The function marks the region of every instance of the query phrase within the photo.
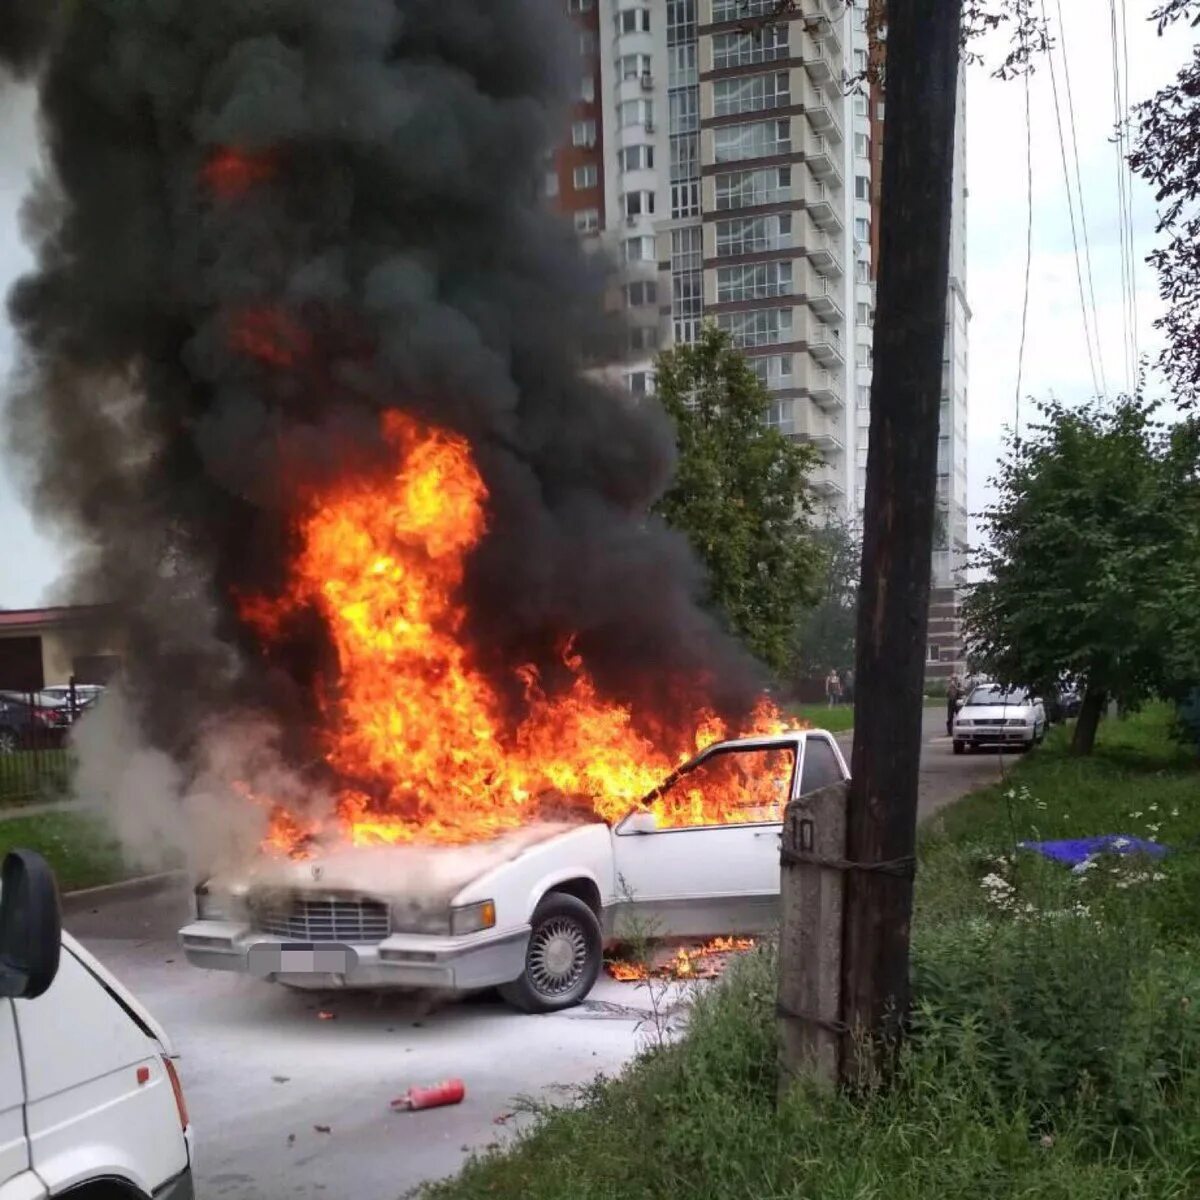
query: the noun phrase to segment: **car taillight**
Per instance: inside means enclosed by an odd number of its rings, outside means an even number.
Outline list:
[[[189,1116],[183,1091],[177,1071],[172,1061],[163,1055],[164,1067],[171,1083],[177,1107],[180,1122],[182,1130],[186,1131],[189,1125]]]

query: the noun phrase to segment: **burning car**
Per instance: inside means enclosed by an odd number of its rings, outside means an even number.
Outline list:
[[[799,731],[783,735],[718,742],[674,772],[640,805],[614,824],[545,822],[518,828],[488,841],[464,845],[351,846],[313,853],[304,858],[264,856],[242,875],[212,878],[196,889],[196,919],[179,934],[188,960],[195,966],[243,972],[296,988],[403,988],[465,991],[497,986],[506,1000],[524,1011],[545,1012],[571,1007],[587,996],[601,970],[605,945],[619,941],[632,920],[663,937],[711,937],[762,932],[774,924],[778,910],[780,825],[787,800],[849,777],[836,742],[825,732]],[[689,817],[720,794],[720,823],[695,825]]]

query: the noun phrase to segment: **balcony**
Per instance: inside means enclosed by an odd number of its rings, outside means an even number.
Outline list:
[[[822,41],[814,41],[806,52],[802,61],[805,68],[814,84],[826,87],[841,74],[834,69],[834,62],[825,45]]]
[[[807,349],[814,359],[826,368],[842,366],[845,362],[840,338],[836,330],[817,320],[808,340]]]
[[[824,137],[809,135],[802,140],[799,150],[813,174],[820,180],[833,181],[840,185],[843,177],[840,162],[840,150]]]
[[[844,404],[837,378],[832,372],[822,368],[810,368],[807,383],[808,396],[827,414],[835,415],[843,410]]]
[[[828,462],[842,455],[845,447],[836,424],[823,412],[808,405],[801,404],[799,414],[793,417],[791,432],[795,439],[812,445],[821,451]]]
[[[822,275],[836,279],[842,276],[842,264],[838,245],[827,233],[821,232],[817,236],[806,239],[805,249],[814,268]]]
[[[811,310],[824,320],[840,324],[844,321],[844,312],[837,300],[836,288],[826,277],[814,281],[815,286],[808,291],[806,297]]]
[[[827,501],[834,501],[846,495],[841,470],[825,464],[814,471],[810,478],[809,482],[817,496]]]
[[[805,189],[804,204],[814,223],[822,230],[834,230],[840,233],[844,227],[841,211],[841,198],[829,187],[823,183],[817,182]]]

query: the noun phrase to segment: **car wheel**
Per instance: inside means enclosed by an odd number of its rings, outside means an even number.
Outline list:
[[[953,750],[954,754],[959,755],[963,754],[966,748],[964,742],[960,740],[955,740],[953,743]]]
[[[603,937],[599,922],[590,908],[577,898],[561,893],[551,893],[540,901],[533,915],[524,971],[518,979],[499,988],[500,994],[510,1004],[526,1012],[543,1013],[562,1010],[580,1003],[592,989],[600,972],[603,956]]]
[[[14,754],[19,750],[19,745],[17,736],[12,730],[0,730],[0,755],[7,755]]]

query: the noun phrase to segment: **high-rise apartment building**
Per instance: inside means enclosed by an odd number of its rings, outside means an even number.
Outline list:
[[[619,298],[627,316],[624,355],[611,369],[635,395],[653,391],[653,357],[664,346],[694,341],[706,320],[728,330],[772,393],[767,420],[780,431],[818,447],[824,461],[813,482],[829,514],[859,520],[864,502],[885,97],[878,86],[861,83],[870,57],[882,51],[868,36],[866,7],[837,0],[805,0],[765,26],[755,20],[776,10],[776,0],[565,0],[579,30],[580,88],[569,144],[560,151],[548,187],[582,234],[596,237],[619,266]],[[942,538],[933,560],[934,608],[930,636],[931,675],[961,668],[955,583],[966,553],[967,306],[965,296],[965,151],[961,116],[956,136],[955,207],[938,482]]]

